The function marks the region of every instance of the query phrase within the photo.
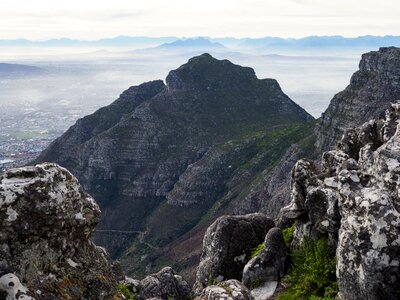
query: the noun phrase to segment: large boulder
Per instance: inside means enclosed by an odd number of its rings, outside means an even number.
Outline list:
[[[165,267],[159,272],[155,274],[150,275],[143,279],[140,283],[140,291],[137,295],[138,299],[144,299],[157,298],[165,300],[171,299],[180,300],[186,300],[191,298],[191,289],[188,283],[179,275],[177,275],[173,269],[169,267]]]
[[[221,282],[216,285],[212,285],[207,287],[201,292],[200,296],[196,297],[195,300],[219,300],[223,299],[230,300],[252,300],[253,298],[249,290],[242,283],[237,280],[232,279],[225,281]]]
[[[286,256],[286,246],[280,228],[272,228],[266,236],[264,243],[264,247],[257,256],[251,259],[244,268],[242,282],[251,289],[257,288],[268,282],[278,282],[280,278],[284,275]]]
[[[252,251],[255,248],[264,241],[265,236],[270,229],[275,226],[273,221],[263,214],[258,213],[241,216],[223,216],[219,218],[207,229],[203,242],[203,250],[200,263],[197,271],[196,282],[196,291],[200,290],[211,283],[220,282],[227,279],[234,279],[241,280],[244,266],[250,260]]]
[[[331,245],[336,248],[337,263],[336,270],[340,295],[343,300],[352,299],[400,299],[400,194],[400,128],[398,124],[400,117],[400,104],[393,104],[387,112],[385,119],[372,120],[357,128],[346,130],[336,150],[323,153],[320,171],[315,167],[304,168],[305,162],[298,162],[295,167],[303,170],[305,174],[300,178],[306,178],[300,192],[295,188],[292,197],[292,203],[281,211],[281,223],[287,223],[287,219],[292,221],[296,220],[296,227],[293,244],[297,243],[305,236],[317,239],[323,235],[328,236]],[[299,180],[295,175],[293,181]]]
[[[75,177],[65,169],[55,164],[46,164],[10,170],[0,176],[0,292],[0,299],[5,299],[5,294],[10,299],[23,299],[19,295],[24,294],[39,299],[110,299],[119,295],[115,288],[116,284],[115,268],[104,249],[96,247],[90,240],[90,236],[99,220],[100,210],[94,199],[84,191]]]

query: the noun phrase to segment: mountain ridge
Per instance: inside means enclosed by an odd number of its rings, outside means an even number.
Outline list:
[[[193,268],[200,255],[201,238],[208,225],[221,214],[241,214],[261,211],[275,218],[280,209],[290,201],[287,191],[291,169],[298,159],[305,157],[317,159],[327,147],[332,147],[346,127],[359,126],[370,118],[375,118],[388,107],[398,91],[398,68],[400,48],[381,48],[380,50],[363,55],[359,70],[354,74],[348,87],[334,97],[322,120],[314,120],[284,94],[275,79],[258,79],[252,69],[235,65],[226,60],[217,60],[208,54],[197,56],[167,75],[166,83],[155,81],[129,89],[113,104],[80,121],[46,150],[38,161],[52,160],[70,169],[99,202],[106,215],[98,229],[135,231],[131,235],[95,233],[96,242],[107,246],[115,258],[119,257],[129,274],[142,275],[156,270],[166,264],[172,264],[178,270],[183,270],[191,281]],[[110,123],[102,121],[115,113],[113,106],[117,107],[116,114]],[[89,139],[78,140],[84,136],[85,129],[89,131]],[[339,109],[346,111],[345,115],[333,113]],[[98,129],[89,129],[93,120]],[[361,108],[364,112],[362,116],[355,118]],[[132,103],[130,108],[123,102]]]
[[[110,235],[95,232],[96,241],[101,244],[108,243],[108,248],[114,256],[120,255],[130,247],[137,247],[136,254],[148,248],[153,252],[158,252],[157,248],[165,246],[201,222],[206,226],[213,215],[227,209],[231,201],[240,201],[243,196],[239,192],[239,187],[254,180],[279,157],[291,143],[312,132],[308,122],[314,119],[284,94],[275,79],[258,79],[252,69],[236,65],[226,60],[217,60],[207,53],[189,60],[186,64],[167,74],[166,83],[156,81],[128,89],[117,101],[93,114],[80,120],[44,151],[37,161],[54,161],[69,169],[96,198],[105,213],[98,229],[106,230],[142,231],[138,236],[127,236],[110,241]],[[195,181],[191,181],[192,174],[201,165],[204,173],[198,173]],[[239,193],[234,195],[229,193],[234,184]],[[171,215],[176,215],[172,220],[167,218]],[[154,258],[148,257],[150,265]],[[164,226],[160,228],[160,222],[164,222]],[[129,107],[124,101],[131,103]],[[131,246],[135,240],[136,246]]]

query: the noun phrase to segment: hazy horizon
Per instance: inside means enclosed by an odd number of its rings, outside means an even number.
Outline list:
[[[282,0],[278,1],[268,0],[205,0],[201,1],[189,0],[174,0],[166,1],[148,0],[144,2],[117,0],[112,1],[100,0],[57,2],[49,0],[32,1],[28,0],[5,0],[0,3],[0,36],[4,39],[11,39],[23,37],[29,39],[46,39],[66,37],[77,39],[98,39],[103,37],[123,35],[128,36],[205,36],[224,37],[228,36],[245,37],[261,37],[265,36],[298,37],[313,35],[326,36],[338,35],[349,36],[376,35],[398,35],[400,27],[400,3],[396,0],[386,0],[384,5],[375,0],[340,0],[332,1],[310,0]]]
[[[163,35],[165,36],[157,35],[127,35],[121,34],[109,36],[103,36],[96,38],[77,38],[70,36],[63,36],[47,38],[42,38],[37,39],[33,38],[29,38],[22,36],[11,38],[0,38],[1,41],[8,40],[27,40],[33,42],[44,42],[52,40],[72,40],[86,42],[93,42],[103,40],[108,40],[122,38],[138,38],[161,39],[165,39],[170,38],[180,40],[194,39],[203,38],[212,40],[217,39],[235,39],[239,40],[248,39],[255,39],[273,38],[289,40],[299,40],[307,38],[329,38],[338,37],[348,39],[354,39],[368,37],[384,38],[387,37],[400,37],[400,32],[397,34],[385,34],[377,35],[369,34],[348,36],[339,34],[331,35],[313,35],[313,34],[295,37],[291,36],[264,35],[256,36],[223,36],[201,35],[191,35],[185,36],[173,35]]]

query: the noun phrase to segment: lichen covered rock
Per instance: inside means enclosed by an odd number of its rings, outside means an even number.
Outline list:
[[[137,296],[139,300],[140,299],[144,299],[157,298],[165,300],[170,299],[181,300],[185,300],[190,299],[191,295],[191,289],[188,283],[170,267],[165,267],[159,272],[155,274],[150,275],[140,281],[140,290]]]
[[[245,265],[250,259],[252,250],[264,241],[265,236],[270,229],[274,226],[274,222],[265,215],[258,213],[241,216],[223,216],[219,218],[208,228],[203,241],[203,251],[196,278],[196,291],[200,290],[211,283],[220,282],[227,279],[233,279],[242,280],[242,272]]]
[[[212,285],[205,288],[198,297],[194,298],[197,300],[218,300],[222,299],[227,300],[249,300],[253,299],[249,290],[242,283],[237,280],[229,280],[221,282],[216,285]]]
[[[385,119],[371,120],[358,128],[346,130],[336,150],[324,153],[320,172],[311,162],[299,161],[294,168],[292,202],[281,211],[281,219],[296,220],[296,228],[293,246],[306,236],[316,239],[324,235],[329,237],[331,246],[336,247],[337,265],[336,269],[340,295],[343,300],[352,299],[400,299],[400,293],[400,211],[400,181],[400,128],[398,124],[400,117],[400,104],[393,104],[387,112]]]
[[[95,246],[89,238],[99,220],[100,210],[93,198],[85,192],[71,173],[55,164],[49,164],[45,163],[37,166],[12,169],[0,176],[0,290],[5,291],[10,299],[14,299],[16,286],[22,292],[37,299],[110,299],[119,293],[115,290],[116,282],[114,274],[114,267],[104,249]]]

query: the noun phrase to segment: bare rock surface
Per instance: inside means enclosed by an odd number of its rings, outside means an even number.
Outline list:
[[[115,288],[116,284],[116,279],[114,275],[114,267],[104,249],[97,247],[90,241],[90,237],[100,219],[100,209],[92,197],[83,190],[75,177],[65,169],[55,164],[44,164],[10,170],[0,176],[0,290],[7,295],[7,299],[28,299],[32,297],[36,299],[109,299],[119,295]]]
[[[232,279],[225,281],[221,282],[216,285],[212,285],[207,287],[202,291],[201,295],[195,298],[197,300],[218,300],[222,299],[227,300],[252,300],[253,298],[250,292],[241,282],[237,280]]]
[[[190,299],[191,295],[191,288],[187,282],[170,267],[166,267],[162,269],[162,270],[155,274],[150,275],[140,281],[140,290],[138,294],[138,299],[144,299],[157,298],[165,300],[171,299],[180,300],[185,300]]]

